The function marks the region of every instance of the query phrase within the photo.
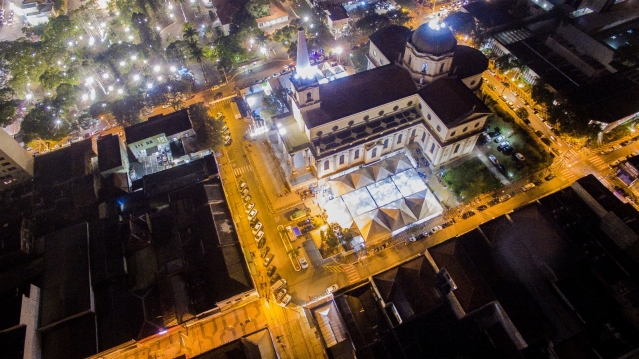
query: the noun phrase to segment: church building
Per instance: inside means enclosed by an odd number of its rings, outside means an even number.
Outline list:
[[[389,26],[370,36],[369,70],[327,82],[321,81],[321,72],[310,64],[303,28],[299,28],[296,71],[291,77],[292,91],[289,98],[294,120],[277,122],[283,152],[288,153],[290,160],[284,170],[292,187],[334,176],[351,168],[372,163],[403,150],[408,144],[417,143],[432,165],[437,166],[460,157],[471,152],[490,112],[473,91],[480,87],[482,72],[487,69],[488,61],[480,51],[458,44],[450,29],[442,23],[431,22],[420,26],[414,31],[402,26]]]

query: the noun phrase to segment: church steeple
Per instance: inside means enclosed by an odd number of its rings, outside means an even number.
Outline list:
[[[298,30],[297,53],[296,66],[296,75],[302,78],[306,78],[310,79],[313,75],[314,71],[311,67],[310,64],[307,46],[305,36],[305,32],[303,27],[299,27]]]

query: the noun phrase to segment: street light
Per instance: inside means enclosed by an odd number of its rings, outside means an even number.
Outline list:
[[[335,48],[335,51],[338,56],[338,65],[340,62],[340,56],[343,51],[344,50],[340,47],[336,47],[338,48]]]
[[[159,65],[155,65],[154,67],[154,71],[157,72],[158,72],[162,69],[161,68]]]

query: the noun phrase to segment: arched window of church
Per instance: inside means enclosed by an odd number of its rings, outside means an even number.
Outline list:
[[[354,153],[354,159],[358,159],[359,158],[360,150],[358,149],[356,149]]]
[[[389,143],[388,139],[385,139],[383,143],[383,149],[386,149],[388,146],[388,141]]]
[[[422,65],[421,72],[425,73],[427,69],[428,64],[427,63],[423,63]]]
[[[462,131],[462,132],[466,132],[468,129],[468,127],[464,127]]]
[[[444,65],[446,65],[442,63],[440,67],[440,73],[444,71]]]
[[[478,122],[476,123],[475,123],[474,127],[476,128],[481,124]]]
[[[330,166],[329,162],[327,159],[324,163],[324,170],[329,170]]]
[[[343,155],[341,155],[339,159],[339,164],[342,165],[343,165],[345,160],[345,156]]]
[[[438,132],[441,132],[441,128],[438,124],[436,128]]]
[[[426,133],[425,131],[422,135],[421,141],[424,142],[425,141]]]
[[[311,102],[312,100],[312,95],[309,91],[307,94],[307,102]]]
[[[373,157],[373,158],[377,156],[377,148],[374,148],[372,151],[371,157]]]
[[[435,146],[434,142],[431,146],[430,150],[431,154],[434,153]]]
[[[410,66],[412,61],[412,55],[413,54],[409,55],[408,64],[408,66]]]
[[[397,144],[399,144],[403,141],[402,140],[403,135],[401,134],[399,134],[397,138]]]
[[[455,154],[458,152],[460,145],[461,144],[457,144],[455,148],[454,153]]]
[[[451,133],[451,137],[455,136],[456,135],[456,131],[454,131]]]
[[[413,129],[411,135],[411,137],[414,137],[416,132],[416,129]]]

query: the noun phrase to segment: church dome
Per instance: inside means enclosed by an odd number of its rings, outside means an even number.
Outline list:
[[[451,30],[442,23],[430,22],[421,25],[414,31],[409,40],[418,52],[436,55],[441,55],[453,51],[456,45],[456,40]]]

